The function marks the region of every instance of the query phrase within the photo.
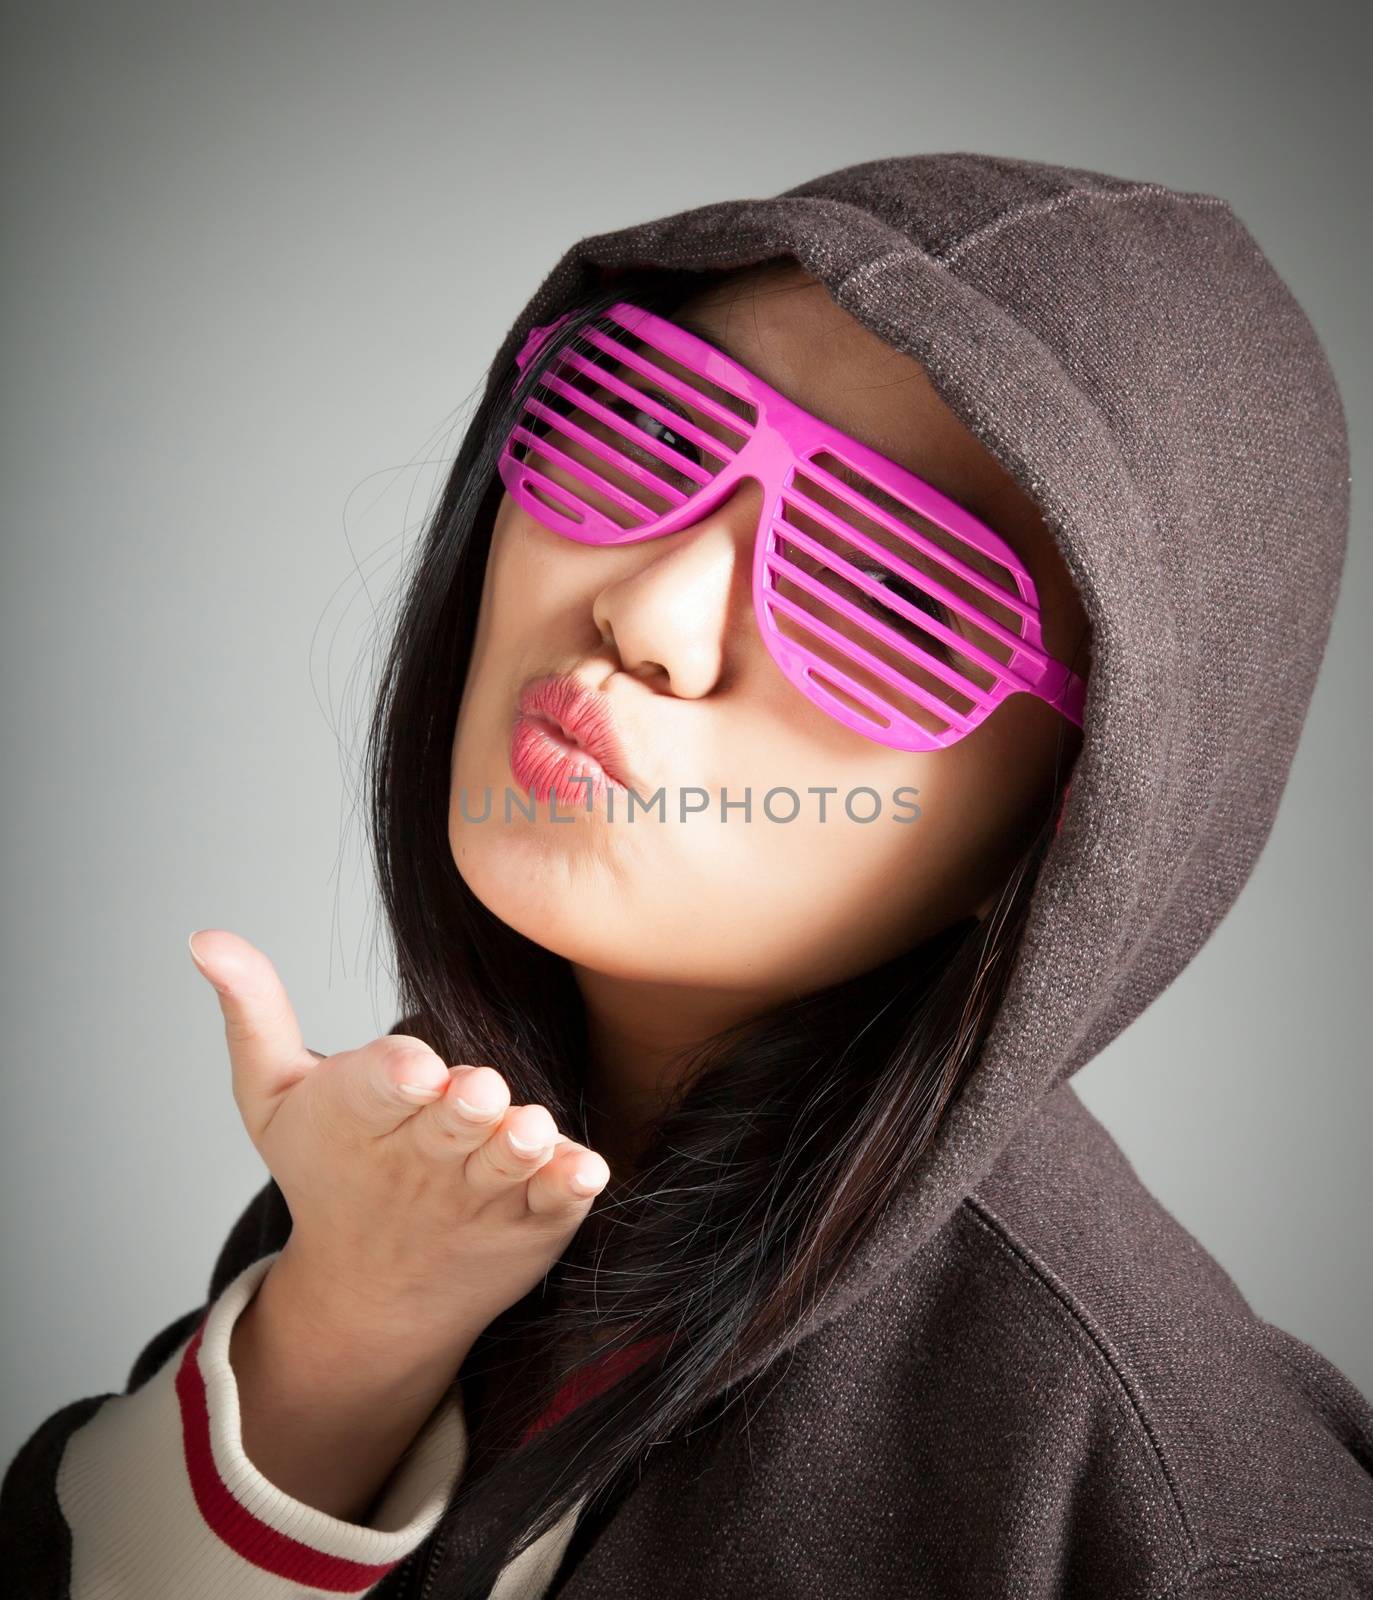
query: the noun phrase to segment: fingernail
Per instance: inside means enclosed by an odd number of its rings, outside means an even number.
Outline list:
[[[530,1155],[546,1147],[550,1141],[546,1139],[538,1139],[531,1143],[518,1138],[513,1132],[507,1131],[507,1138],[511,1146],[519,1153],[525,1155]]]
[[[194,943],[195,932],[201,931],[196,929],[188,938],[188,947],[193,960],[198,969],[216,991],[219,994],[223,995],[228,992],[224,985],[215,979],[205,966],[197,952]]]
[[[429,1100],[441,1092],[442,1086],[427,1086],[419,1084],[401,1083],[396,1086],[400,1092],[411,1098]]]
[[[571,1181],[573,1187],[585,1194],[597,1193],[603,1186],[603,1181],[598,1173],[591,1173],[580,1170],[573,1173]]]
[[[494,1109],[485,1109],[471,1104],[461,1097],[455,1094],[452,1098],[453,1103],[461,1113],[475,1120],[482,1121],[490,1120],[496,1113]]]

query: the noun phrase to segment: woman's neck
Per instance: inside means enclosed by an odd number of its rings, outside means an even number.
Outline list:
[[[631,1170],[657,1122],[674,1097],[690,1051],[710,1037],[776,1003],[780,996],[752,990],[728,990],[621,979],[576,966],[572,969],[585,1005],[587,1053],[585,1089],[589,1135],[592,1147],[606,1159],[616,1179]]]

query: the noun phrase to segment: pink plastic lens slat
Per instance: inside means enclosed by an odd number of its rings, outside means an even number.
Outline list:
[[[1086,683],[1043,648],[1037,595],[1029,573],[1007,541],[923,479],[807,412],[707,342],[646,309],[619,301],[555,355],[530,392],[499,456],[499,471],[509,493],[540,525],[580,543],[610,545],[664,537],[713,512],[749,477],[764,490],[751,574],[756,620],[776,665],[807,699],[845,726],[881,744],[911,751],[946,748],[973,730],[1013,692],[1036,694],[1081,728]],[[530,333],[515,360],[520,370],[572,313]]]

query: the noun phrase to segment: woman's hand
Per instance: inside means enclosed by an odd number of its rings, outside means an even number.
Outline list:
[[[391,1034],[325,1058],[308,1049],[283,984],[267,956],[231,932],[211,929],[193,935],[192,957],[219,994],[232,1070],[234,1097],[249,1135],[282,1192],[292,1216],[292,1234],[269,1276],[284,1268],[296,1296],[319,1301],[333,1327],[342,1318],[372,1341],[393,1335],[454,1348],[454,1369],[482,1329],[533,1287],[563,1251],[611,1174],[604,1158],[560,1134],[549,1111],[539,1104],[511,1106],[508,1086],[492,1065],[448,1065],[417,1037]]]

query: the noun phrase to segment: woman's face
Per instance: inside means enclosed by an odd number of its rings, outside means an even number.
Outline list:
[[[496,514],[478,625],[452,749],[449,836],[457,868],[472,891],[501,920],[590,973],[785,999],[841,980],[901,953],[963,916],[984,914],[1045,807],[1057,759],[1072,759],[1081,735],[1056,710],[1032,695],[1016,694],[949,749],[911,754],[881,745],[831,719],[783,678],[756,626],[751,595],[752,550],[762,491],[749,479],[724,504],[672,536],[619,547],[585,546],[544,528],[505,494]],[[1085,675],[1087,623],[1072,583],[1036,507],[938,398],[919,364],[881,342],[799,270],[772,270],[713,285],[684,306],[734,358],[808,410],[913,470],[1003,534],[1027,565],[1040,596],[1046,649]],[[519,691],[533,678],[566,673],[606,698],[640,797],[664,790],[665,805],[628,816],[622,790],[606,800],[533,804],[510,764]],[[794,821],[768,820],[762,798],[782,787],[802,800]],[[706,790],[708,807],[681,820],[681,792]],[[772,801],[777,818],[791,816],[793,801]]]

